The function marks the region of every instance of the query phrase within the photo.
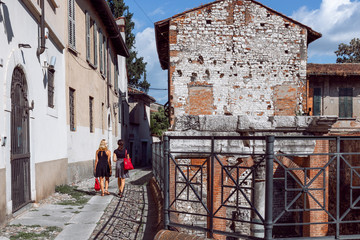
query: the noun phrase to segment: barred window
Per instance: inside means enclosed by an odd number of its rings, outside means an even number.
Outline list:
[[[93,99],[94,99],[93,97],[89,97],[89,124],[90,132],[92,133],[94,132],[93,121]]]
[[[54,72],[56,71],[52,70],[48,70],[47,73],[48,71],[48,107],[53,108],[54,108]]]
[[[75,90],[71,88],[69,90],[69,108],[70,124],[70,131],[75,131]]]
[[[68,39],[69,47],[73,48],[74,50],[76,49],[75,38],[75,7],[74,0],[68,0]]]

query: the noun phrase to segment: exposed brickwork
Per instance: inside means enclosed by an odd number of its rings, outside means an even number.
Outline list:
[[[189,12],[171,20],[169,34],[170,67],[169,77],[171,92],[171,106],[174,106],[174,115],[191,114],[191,109],[192,102],[202,102],[205,97],[190,89],[193,81],[205,83],[214,87],[211,94],[206,93],[206,99],[213,103],[203,107],[203,112],[195,110],[196,114],[257,115],[295,115],[297,111],[302,110],[306,92],[306,52],[307,32],[305,28],[299,25],[295,24],[251,1],[238,1],[224,0]],[[281,89],[284,85],[290,88]]]

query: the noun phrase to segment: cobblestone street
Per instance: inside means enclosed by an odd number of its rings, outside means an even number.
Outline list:
[[[130,172],[130,179],[126,179],[126,183],[124,195],[121,199],[117,194],[117,180],[112,176],[109,186],[109,191],[111,195],[102,197],[93,190],[94,178],[85,180],[76,184],[77,190],[86,193],[85,197],[91,199],[84,206],[58,205],[62,201],[67,201],[71,198],[66,194],[55,193],[48,198],[40,202],[35,204],[30,208],[12,219],[9,225],[0,229],[0,240],[17,239],[54,239],[58,240],[65,239],[114,239],[133,240],[144,239],[149,240],[154,238],[157,227],[152,219],[156,212],[149,188],[148,183],[152,176],[151,169],[137,169]]]

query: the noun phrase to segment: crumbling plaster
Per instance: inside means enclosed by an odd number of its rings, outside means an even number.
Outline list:
[[[212,99],[206,98],[213,101],[212,109],[204,109],[206,115],[246,115],[255,116],[294,115],[302,110],[303,96],[306,92],[306,66],[307,44],[307,30],[301,26],[297,25],[251,1],[232,1],[221,1],[200,9],[185,14],[171,20],[170,25],[170,78],[172,106],[174,107],[174,115],[178,116],[191,114],[191,105],[197,104],[199,108],[206,103],[202,100],[196,101],[196,96],[190,99],[191,87],[212,88]],[[282,104],[289,104],[286,109],[276,109],[276,103]],[[296,97],[295,101],[285,102],[291,98]],[[273,91],[277,88],[281,91]]]

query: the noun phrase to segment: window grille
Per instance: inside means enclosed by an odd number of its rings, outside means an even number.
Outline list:
[[[76,49],[75,38],[75,7],[74,0],[68,0],[68,35],[69,47]]]
[[[93,131],[94,133],[93,122],[93,97],[89,97],[89,126],[91,134]]]
[[[71,88],[69,90],[69,108],[70,124],[70,131],[75,131],[75,90]]]
[[[54,72],[55,71],[51,70],[46,71],[48,72],[48,107],[53,108],[54,108]]]
[[[85,13],[86,17],[86,57],[87,61],[91,62],[90,61],[90,51],[91,43],[90,39],[91,41],[90,34],[90,17],[88,12]]]

